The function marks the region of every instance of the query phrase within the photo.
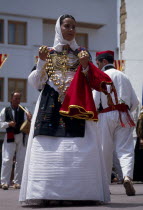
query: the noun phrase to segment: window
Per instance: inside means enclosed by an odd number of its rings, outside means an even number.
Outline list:
[[[11,94],[13,91],[16,91],[21,93],[21,102],[26,102],[27,100],[27,80],[25,79],[19,79],[9,78],[8,81],[8,99],[10,102]]]
[[[0,101],[3,101],[4,99],[4,79],[2,78],[0,78]]]
[[[27,28],[27,24],[26,22],[22,22],[8,21],[8,44],[22,45],[26,45],[26,40]]]
[[[84,47],[87,49],[88,47],[88,34],[84,33],[77,33],[76,36],[76,40],[79,46]]]
[[[3,43],[4,41],[4,21],[0,19],[0,43]]]

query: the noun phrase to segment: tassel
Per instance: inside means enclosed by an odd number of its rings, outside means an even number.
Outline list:
[[[121,113],[119,110],[119,116],[120,122],[122,127],[126,127],[122,120]]]
[[[118,104],[118,100],[116,88],[115,88],[114,84],[112,84],[111,89],[111,94],[113,91],[114,95],[116,104]]]
[[[108,106],[113,106],[114,104],[110,93],[108,93],[107,96],[107,102]]]
[[[128,112],[128,110],[126,111],[128,124],[131,126],[129,127],[134,127],[135,125],[135,124],[130,115]]]

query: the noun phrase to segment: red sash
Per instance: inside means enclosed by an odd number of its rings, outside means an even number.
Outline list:
[[[122,128],[123,127],[125,127],[125,125],[122,120],[121,116],[121,112],[125,112],[127,117],[128,118],[126,118],[128,123],[130,126],[131,127],[135,126],[135,124],[130,115],[128,111],[128,105],[122,103],[122,104],[113,105],[104,109],[101,111],[100,112],[100,113],[104,113],[117,110],[119,111],[119,116]]]

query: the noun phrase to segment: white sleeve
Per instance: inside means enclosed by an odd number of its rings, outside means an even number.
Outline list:
[[[45,83],[48,79],[48,76],[45,70],[44,66],[46,63],[47,62],[40,59],[38,59],[36,70],[32,71],[28,78],[28,81],[31,86],[37,89],[43,89],[43,87]]]
[[[129,105],[128,103],[131,112],[132,112],[136,109],[139,104],[139,101],[134,89],[132,85],[130,80],[129,79],[127,75],[123,75],[126,77],[126,81],[124,83],[126,87],[127,95],[127,97],[129,92],[130,94],[130,98]],[[125,91],[125,88],[122,90]]]
[[[139,103],[137,96],[133,87],[130,80],[129,80],[128,76],[121,72],[119,75],[119,71],[116,79],[118,80],[117,84],[116,89],[118,88],[119,89],[118,91],[118,95],[120,98],[122,100],[128,105],[131,112],[135,110],[137,107]]]
[[[9,127],[9,123],[5,121],[5,108],[3,108],[0,114],[0,127],[1,129],[5,129]]]

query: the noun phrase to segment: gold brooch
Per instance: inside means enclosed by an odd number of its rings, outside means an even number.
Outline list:
[[[47,46],[41,46],[39,49],[39,53],[48,53],[49,52]]]
[[[88,56],[89,58],[89,56],[88,52],[84,50],[84,52],[82,49],[82,51],[78,53],[78,57],[81,58],[86,57],[84,56]]]

